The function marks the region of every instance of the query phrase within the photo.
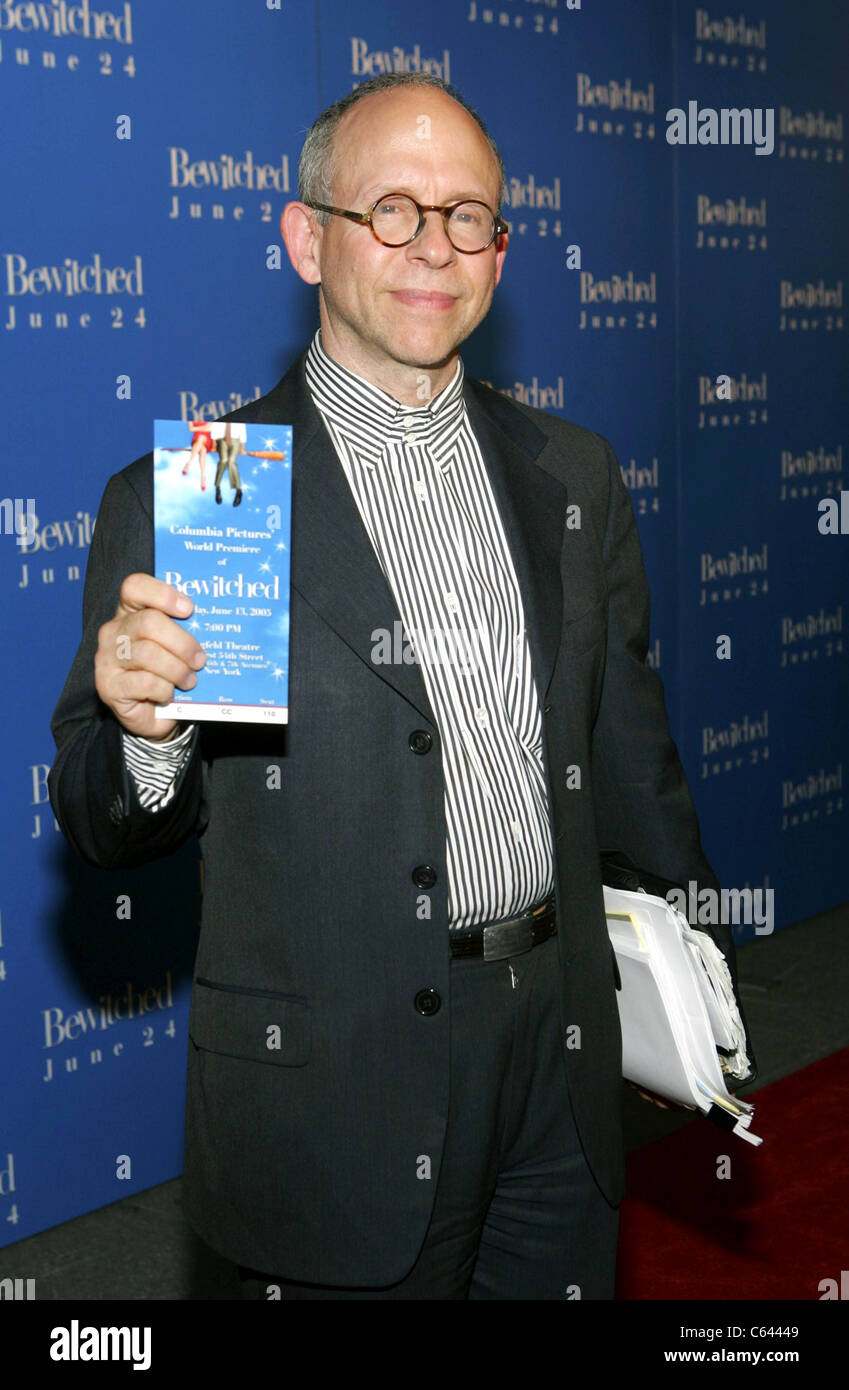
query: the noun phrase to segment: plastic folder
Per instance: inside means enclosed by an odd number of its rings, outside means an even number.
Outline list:
[[[663,897],[638,889],[632,890],[603,885],[608,932],[616,957],[621,984],[617,994],[623,1044],[623,1077],[682,1106],[702,1112],[719,1125],[751,1143],[763,1142],[749,1130],[755,1107],[728,1092],[725,1076],[743,1079],[749,1071],[745,1033],[726,960],[710,936],[689,926],[686,917]]]

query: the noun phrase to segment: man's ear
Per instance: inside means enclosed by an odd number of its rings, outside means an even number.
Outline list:
[[[498,249],[496,253],[495,285],[497,286],[500,282],[510,234],[504,233],[499,235],[497,242]]]
[[[303,203],[293,200],[284,207],[280,221],[281,234],[292,265],[298,275],[308,284],[319,284],[321,280],[320,263],[320,231],[313,210]]]

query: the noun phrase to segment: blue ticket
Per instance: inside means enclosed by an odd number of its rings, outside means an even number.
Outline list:
[[[154,425],[154,466],[155,576],[185,593],[194,602],[194,612],[184,622],[208,656],[195,685],[188,693],[175,688],[173,702],[155,709],[158,718],[275,723],[288,722],[288,651],[289,647],[292,426],[206,421],[155,420]]]

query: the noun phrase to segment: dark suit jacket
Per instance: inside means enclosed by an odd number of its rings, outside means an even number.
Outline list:
[[[418,666],[373,664],[371,633],[400,619],[328,434],[305,385],[304,353],[271,392],[225,418],[294,425],[290,717],[287,728],[200,726],[172,803],[156,814],[141,808],[122,755],[120,726],[96,695],[92,665],[99,626],[114,616],[122,580],[133,571],[153,572],[151,454],[111,477],[103,494],[86,575],[83,639],[51,723],[59,751],[49,777],[50,800],[65,835],[84,859],[106,868],[134,865],[171,852],[194,831],[200,835],[205,868],[203,914],[189,1024],[184,1196],[192,1226],[211,1246],[233,1261],[308,1283],[384,1285],[402,1279],[416,1261],[431,1215],[448,1114],[450,965],[446,892],[446,830],[439,732]],[[602,438],[550,414],[525,407],[466,377],[466,403],[500,506],[521,587],[535,680],[543,709],[545,769],[554,846],[564,1058],[579,1133],[596,1181],[612,1205],[623,1196],[621,1040],[599,869],[599,849],[621,849],[641,866],[686,884],[720,888],[704,855],[685,775],[669,730],[660,677],[644,664],[649,640],[649,596],[631,501],[612,450]],[[416,916],[418,865],[435,870],[429,921]],[[443,1007],[425,1016],[413,1002],[424,987],[438,991]],[[414,729],[432,734],[432,752],[418,756],[409,743]],[[730,928],[711,931],[735,969]],[[283,1032],[280,1050],[267,1049],[267,1028],[277,1023]],[[565,1030],[580,1025],[581,1049],[565,1049]],[[417,1157],[431,1156],[432,1179],[419,1179]],[[567,525],[567,505],[580,507],[580,526]],[[581,788],[566,786],[572,766],[581,768]]]

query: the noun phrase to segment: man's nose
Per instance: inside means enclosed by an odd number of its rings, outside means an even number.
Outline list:
[[[414,253],[432,260],[436,259],[445,260],[453,258],[456,254],[456,250],[449,240],[442,215],[437,211],[427,211],[423,213],[424,225],[417,235],[409,245],[413,249]]]

